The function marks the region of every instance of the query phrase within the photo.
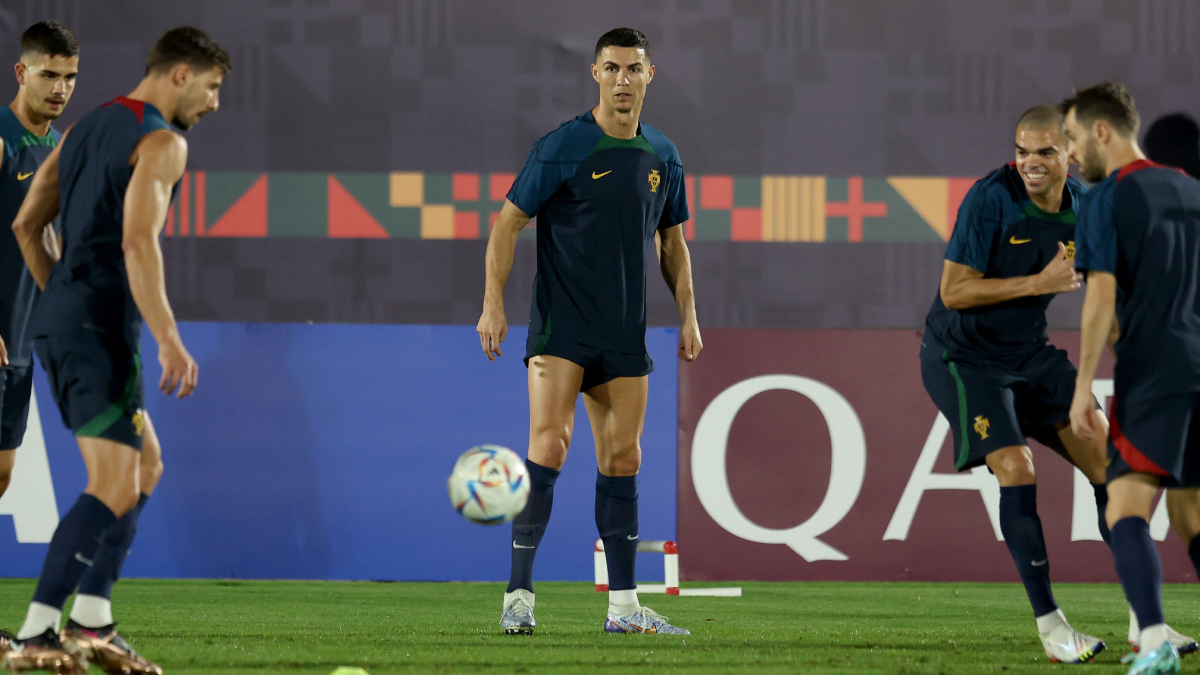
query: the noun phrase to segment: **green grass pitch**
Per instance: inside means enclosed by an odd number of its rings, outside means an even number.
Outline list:
[[[1049,665],[1041,649],[1022,587],[1015,584],[922,583],[744,583],[743,598],[642,596],[643,602],[693,633],[689,636],[607,635],[601,629],[607,599],[585,583],[538,583],[538,633],[531,637],[502,635],[498,630],[501,583],[413,583],[127,580],[118,584],[114,600],[116,618],[133,644],[172,675],[271,673],[329,673],[339,665],[362,667],[369,673],[537,673],[634,672],[729,673],[733,672],[1050,673],[1079,666]],[[1105,638],[1110,647],[1087,672],[1124,673],[1118,659],[1126,652],[1127,611],[1118,585],[1058,584],[1054,591],[1074,626]],[[1197,586],[1166,586],[1163,593],[1168,621],[1186,634],[1200,633]],[[0,580],[0,626],[15,630],[22,618],[34,585],[31,580]],[[1185,671],[1196,669],[1198,657],[1185,660]]]

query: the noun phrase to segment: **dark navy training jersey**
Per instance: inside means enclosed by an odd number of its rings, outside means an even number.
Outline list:
[[[1085,189],[1075,178],[1067,177],[1060,210],[1055,213],[1046,212],[1033,203],[1013,162],[974,183],[962,202],[944,259],[984,272],[984,278],[1012,278],[1038,274],[1057,254],[1058,243],[1064,243],[1068,258],[1074,257],[1076,208]],[[1048,343],[1046,310],[1054,294],[1017,298],[1005,302],[962,310],[946,308],[939,291],[926,320],[926,333],[958,360],[1003,361],[1024,357]]]
[[[61,139],[61,134],[52,128],[46,136],[37,136],[23,126],[11,108],[5,106],[0,109],[0,136],[3,140],[4,152],[0,165],[0,334],[6,346],[10,364],[17,367],[30,367],[32,356],[32,336],[29,330],[29,321],[38,293],[37,286],[27,269],[11,226],[32,181],[32,175]]]
[[[1200,391],[1200,183],[1181,172],[1142,159],[1115,171],[1088,194],[1080,211],[1078,269],[1114,274],[1117,284],[1117,310],[1120,338],[1116,345],[1115,396],[1126,403]]]
[[[152,104],[121,97],[89,113],[69,131],[59,155],[60,216],[62,235],[62,259],[54,266],[34,319],[34,336],[122,340],[135,352],[143,322],[130,292],[122,247],[124,198],[133,170],[130,159],[140,139],[146,134],[171,127]]]
[[[682,166],[675,145],[658,131],[642,123],[635,138],[623,141],[604,134],[590,111],[567,122],[535,143],[507,198],[524,213],[537,218],[537,271],[534,283],[529,334],[560,337],[608,351],[627,353],[645,353],[645,304],[647,269],[656,258],[654,239],[656,231],[679,225],[689,219]]]

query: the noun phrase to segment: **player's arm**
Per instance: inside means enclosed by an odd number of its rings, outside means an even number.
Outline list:
[[[503,206],[490,235],[486,253],[485,272],[485,291],[482,314],[477,326],[482,348],[486,356],[493,361],[502,354],[500,346],[506,337],[508,328],[504,309],[504,288],[512,267],[516,244],[520,232],[532,219],[507,199]]]
[[[1072,431],[1081,439],[1090,439],[1097,430],[1093,412],[1095,405],[1092,393],[1092,385],[1102,352],[1112,334],[1115,323],[1116,281],[1114,274],[1093,270],[1088,273],[1088,283],[1081,315],[1081,348],[1074,396],[1070,412]]]
[[[660,246],[660,266],[663,277],[674,296],[681,319],[680,343],[679,352],[680,358],[686,361],[694,361],[703,347],[696,314],[690,254],[685,240],[683,224],[659,230]]]
[[[940,285],[940,292],[943,303],[950,309],[961,310],[990,305],[1021,297],[1066,293],[1079,288],[1082,277],[1075,270],[1073,261],[1066,259],[1066,247],[1059,241],[1057,255],[1038,274],[1004,279],[984,278],[984,272],[949,260],[945,260]]]
[[[136,151],[136,162],[125,196],[122,247],[132,296],[159,347],[159,360],[163,370],[159,387],[166,394],[171,395],[178,385],[178,397],[182,398],[191,394],[197,382],[198,367],[183,345],[166,293],[162,254],[159,239],[170,204],[173,185],[182,177],[186,165],[187,147],[182,136],[165,130],[150,132],[141,140]]]
[[[24,200],[13,222],[12,227],[26,264],[33,278],[40,288],[44,289],[54,264],[57,259],[46,246],[46,232],[50,224],[59,213],[59,157],[64,142],[60,142],[36,171]]]

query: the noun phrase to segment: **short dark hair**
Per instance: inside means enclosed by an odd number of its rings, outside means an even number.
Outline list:
[[[1031,108],[1021,115],[1017,125],[1018,129],[1042,130],[1052,128],[1063,130],[1065,118],[1057,105],[1045,104]]]
[[[596,45],[594,59],[598,57],[605,47],[639,48],[643,50],[648,61],[652,58],[651,46],[647,37],[640,31],[630,28],[617,28],[609,31],[600,37]]]
[[[190,26],[184,26],[170,30],[157,40],[150,52],[147,61],[146,74],[165,73],[177,65],[184,63],[199,71],[206,71],[214,67],[220,67],[227,75],[232,69],[232,64],[225,49],[201,30]]]
[[[1099,119],[1104,119],[1123,136],[1136,137],[1140,127],[1140,117],[1133,97],[1123,85],[1114,81],[1108,81],[1083,89],[1077,89],[1072,96],[1063,101],[1059,107],[1065,116],[1074,107],[1077,120],[1089,126]]]
[[[44,20],[36,23],[27,28],[22,35],[20,41],[21,55],[31,54],[74,57],[79,55],[79,44],[73,32],[60,22],[53,20]]]

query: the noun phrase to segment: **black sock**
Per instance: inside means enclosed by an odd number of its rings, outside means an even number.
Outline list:
[[[78,593],[111,599],[113,585],[120,577],[120,573],[136,535],[138,519],[149,496],[142,493],[134,509],[117,520],[105,533],[93,559],[93,565],[85,571],[78,588]]]
[[[1160,590],[1162,581],[1161,563],[1149,531],[1149,524],[1145,519],[1138,517],[1126,517],[1117,522],[1112,529],[1112,550],[1115,566],[1129,603],[1137,617],[1139,626],[1143,629],[1164,622]]]
[[[105,532],[117,519],[111,509],[94,496],[84,493],[58,524],[49,547],[33,601],[61,609],[67,598],[75,589],[87,568],[93,564],[93,559]]]
[[[1188,554],[1200,580],[1200,533],[1191,539],[1188,546]]]
[[[1107,484],[1092,484],[1096,504],[1098,513],[1098,528],[1104,542],[1111,547],[1111,537],[1106,518],[1106,509],[1108,501]]]
[[[595,516],[598,531],[604,544],[609,580],[609,591],[636,589],[635,572],[638,532],[637,487],[636,476],[610,477],[597,472]]]
[[[1018,573],[1025,587],[1036,618],[1053,612],[1058,608],[1051,591],[1048,560],[1042,528],[1036,506],[1036,485],[1001,487],[1000,510],[1001,530],[1017,568]]]
[[[560,472],[537,464],[527,459],[525,463],[530,482],[530,492],[526,508],[513,520],[512,531],[511,572],[507,592],[512,592],[518,589],[533,590],[532,575],[533,566],[538,547],[546,529],[550,517],[553,500],[553,489]]]

